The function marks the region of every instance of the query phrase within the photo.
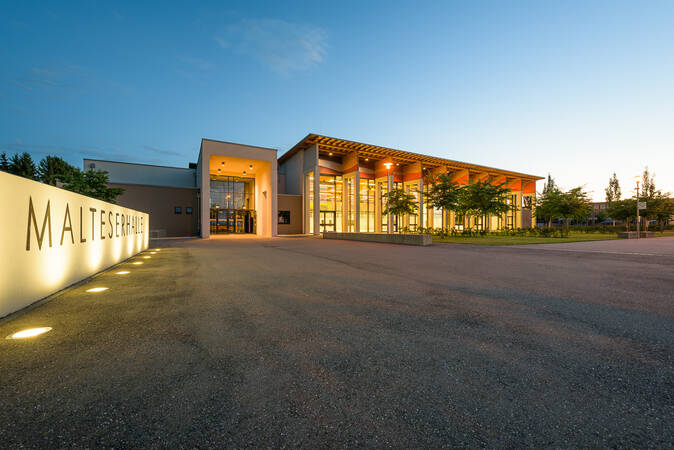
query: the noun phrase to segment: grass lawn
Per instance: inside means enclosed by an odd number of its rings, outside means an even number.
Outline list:
[[[564,238],[548,237],[512,236],[495,236],[473,237],[460,237],[462,236],[440,238],[433,236],[433,242],[490,245],[511,245],[534,244],[560,243],[567,242],[592,241],[617,239],[617,234],[612,233],[608,234],[600,233],[570,233],[569,237]]]

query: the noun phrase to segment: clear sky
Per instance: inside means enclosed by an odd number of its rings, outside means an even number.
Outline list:
[[[674,1],[468,1],[212,2],[35,2],[6,0],[0,6],[0,151],[59,155],[81,168],[83,157],[183,166],[196,160],[201,137],[279,148],[279,156],[310,132],[540,175],[550,172],[563,188],[584,185],[600,201],[611,173],[616,170],[625,195],[630,193],[636,176],[648,165],[659,188],[674,192]]]

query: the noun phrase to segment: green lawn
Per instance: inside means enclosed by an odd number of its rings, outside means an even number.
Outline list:
[[[607,240],[617,239],[617,234],[587,233],[570,233],[569,237],[564,238],[546,237],[514,236],[496,236],[474,237],[447,237],[442,239],[434,236],[433,242],[450,243],[472,244],[487,245],[511,245],[536,244],[573,242]]]

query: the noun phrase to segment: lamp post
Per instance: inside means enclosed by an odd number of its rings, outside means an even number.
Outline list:
[[[639,188],[640,178],[641,177],[637,176],[635,177],[636,183],[636,219],[637,239],[641,238],[640,237],[640,224],[639,203]]]
[[[387,162],[383,164],[387,170],[387,204],[386,202],[387,208],[387,233],[391,233],[392,224],[391,223],[391,216],[389,206],[389,204],[391,189],[390,170],[393,162]]]

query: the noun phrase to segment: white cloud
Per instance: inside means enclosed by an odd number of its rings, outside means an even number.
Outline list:
[[[220,47],[227,49],[231,48],[240,53],[249,55],[279,74],[286,75],[296,71],[306,70],[324,61],[327,49],[327,37],[325,32],[318,27],[293,24],[281,20],[271,19],[256,19],[254,20],[245,20],[239,23],[227,27],[224,34],[226,38],[221,35],[214,38]]]

